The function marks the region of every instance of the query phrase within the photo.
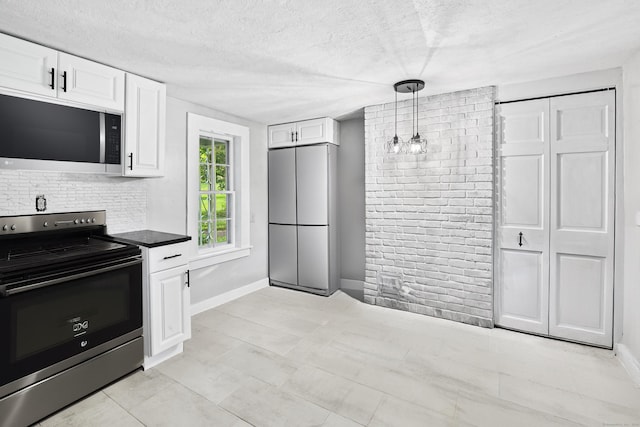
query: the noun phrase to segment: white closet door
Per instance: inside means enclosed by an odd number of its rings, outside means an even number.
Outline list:
[[[551,98],[550,104],[551,118],[551,182],[550,311],[550,335],[605,346],[612,346],[614,223],[615,113],[615,92],[608,91]]]
[[[549,100],[545,99],[505,104],[496,107],[496,117],[498,136],[497,212],[496,291],[495,307],[497,325],[542,334],[548,334],[549,246],[549,137]]]

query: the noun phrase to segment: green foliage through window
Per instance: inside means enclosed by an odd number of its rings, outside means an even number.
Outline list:
[[[199,243],[200,247],[213,247],[231,243],[231,231],[234,193],[232,186],[232,167],[230,161],[230,142],[226,140],[201,137],[199,150],[200,196]]]

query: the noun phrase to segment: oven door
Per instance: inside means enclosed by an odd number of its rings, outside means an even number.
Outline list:
[[[15,293],[0,300],[0,397],[47,376],[60,371],[109,349],[104,346],[120,345],[123,338],[130,339],[141,336],[142,318],[142,268],[140,259],[130,260],[125,263],[107,268],[88,268],[84,274],[74,274],[69,280],[47,286],[32,286],[29,291]]]

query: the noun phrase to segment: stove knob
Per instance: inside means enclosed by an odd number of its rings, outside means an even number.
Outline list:
[[[96,219],[94,218],[92,218],[92,223],[95,223],[96,221]]]
[[[8,229],[8,225],[5,224],[2,228],[3,231],[7,231]]]
[[[47,221],[46,220],[43,224],[44,227],[48,227],[48,225],[49,225]]]
[[[16,230],[16,225],[14,224],[12,225],[10,226],[12,227],[10,227],[12,231],[15,230]]]
[[[78,224],[79,222],[78,218],[77,220],[76,218],[73,222],[74,224]]]
[[[85,223],[85,219],[83,218],[79,221],[83,224]]]

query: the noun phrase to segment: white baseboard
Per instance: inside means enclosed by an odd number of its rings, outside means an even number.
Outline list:
[[[226,303],[256,291],[269,286],[269,278],[265,278],[233,290],[224,293],[191,305],[191,314],[192,316],[205,311]]]
[[[361,291],[364,289],[364,282],[359,280],[345,279],[340,279],[340,289],[356,290]]]
[[[628,373],[633,381],[637,387],[640,387],[640,361],[638,361],[626,345],[619,343],[615,344],[615,352],[620,362]]]

